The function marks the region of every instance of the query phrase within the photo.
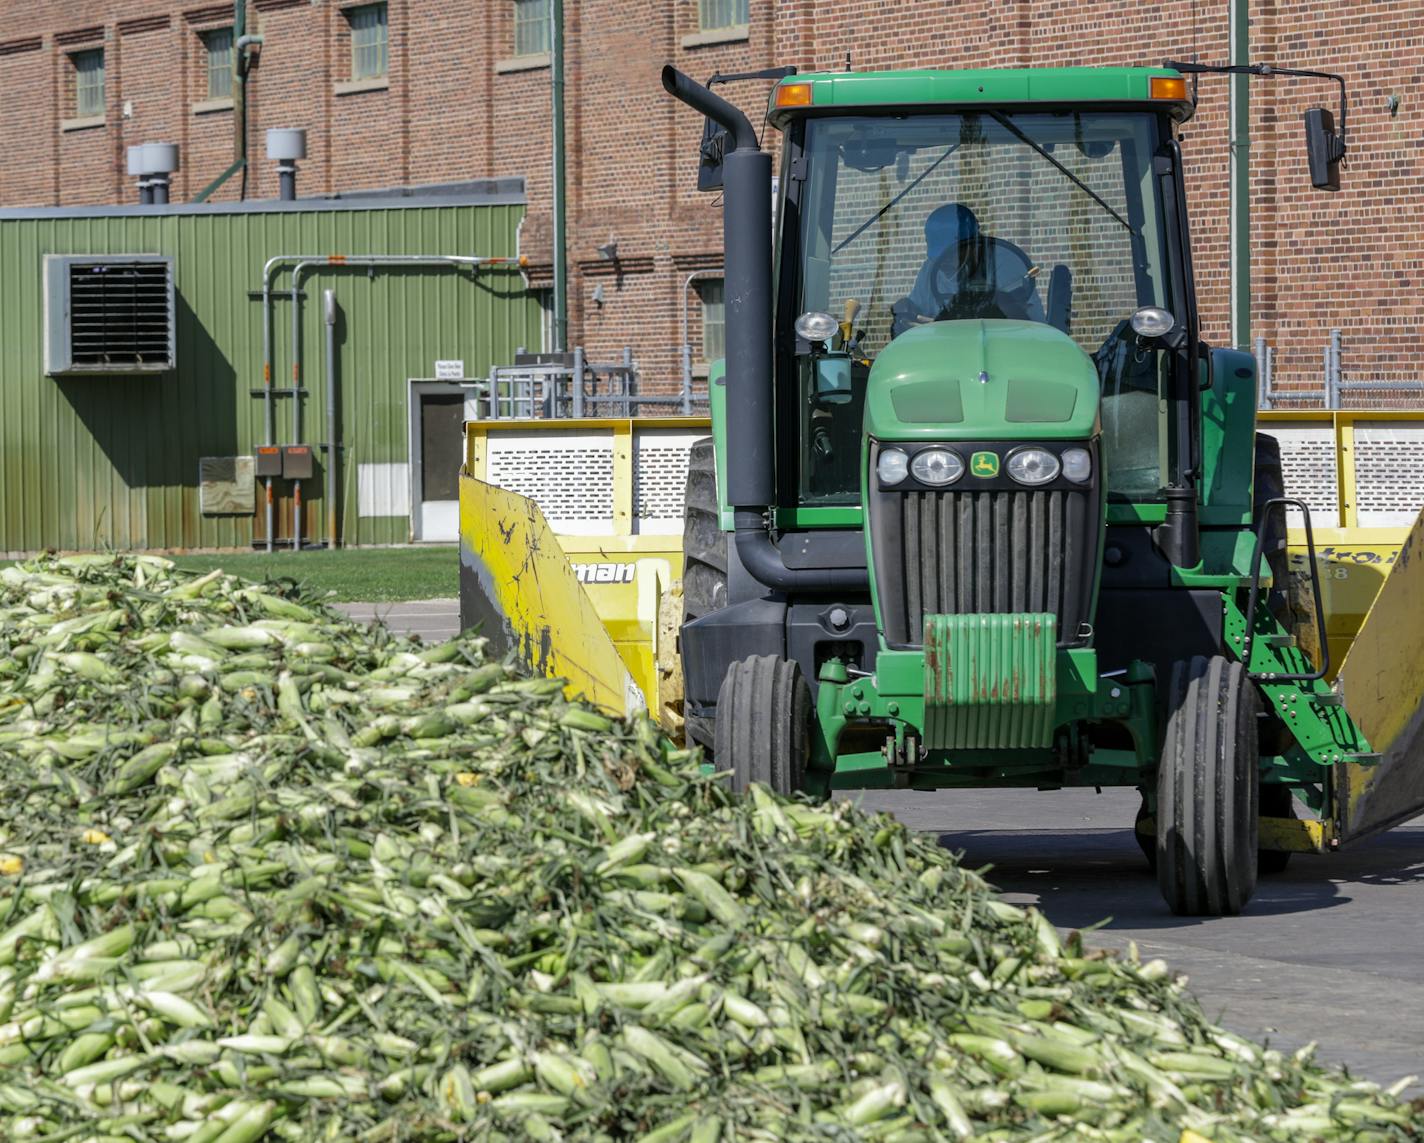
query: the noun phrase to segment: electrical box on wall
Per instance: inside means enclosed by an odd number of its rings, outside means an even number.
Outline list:
[[[176,333],[173,258],[161,255],[48,255],[44,257],[45,341],[45,373],[50,376],[155,374],[172,371],[176,364]]]
[[[279,477],[283,475],[282,449],[277,446],[258,446],[255,450],[255,475],[259,477]]]
[[[311,447],[307,445],[283,446],[282,453],[282,476],[289,479],[311,479],[314,474],[313,456]]]

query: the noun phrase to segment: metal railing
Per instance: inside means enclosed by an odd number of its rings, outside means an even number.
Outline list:
[[[1259,387],[1259,407],[1264,410],[1277,408],[1280,401],[1290,402],[1292,408],[1312,405],[1328,410],[1343,410],[1354,394],[1397,395],[1399,399],[1424,396],[1424,381],[1388,381],[1347,379],[1342,364],[1344,342],[1342,329],[1330,329],[1328,341],[1322,349],[1322,373],[1319,387],[1276,389],[1274,382],[1274,348],[1268,345],[1264,337],[1256,337],[1254,349]]]
[[[641,374],[630,347],[624,347],[620,361],[602,362],[590,360],[582,346],[565,355],[517,353],[515,364],[492,367],[488,377],[471,385],[478,420],[634,417],[650,410],[671,415],[691,415],[696,404],[705,404],[707,393],[695,393],[686,374],[680,391],[668,394],[645,394],[640,391]]]

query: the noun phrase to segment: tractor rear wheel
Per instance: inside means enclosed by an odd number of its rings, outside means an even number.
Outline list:
[[[696,441],[691,447],[685,494],[683,545],[683,623],[689,622],[726,606],[728,567],[727,535],[720,527],[713,441],[710,437]],[[713,746],[712,720],[706,716],[688,715],[684,724],[688,739],[708,748]]]
[[[1178,915],[1233,915],[1240,912],[1254,891],[1257,875],[1259,766],[1256,693],[1241,664],[1219,656],[1196,658],[1173,666],[1169,691],[1166,728],[1158,767],[1156,829],[1157,875],[1162,895]]]
[[[809,757],[811,712],[811,693],[798,664],[774,655],[748,657],[730,665],[719,692],[715,728],[714,754],[719,769],[731,771],[731,786],[740,793],[751,783],[761,783],[777,793],[788,794],[803,787]]]

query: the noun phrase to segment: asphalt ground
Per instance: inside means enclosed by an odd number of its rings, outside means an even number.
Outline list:
[[[1138,795],[1125,790],[997,791],[857,793],[866,808],[891,812],[912,828],[933,834],[971,867],[982,868],[1010,902],[1036,904],[1064,931],[1099,925],[1090,940],[1120,948],[1135,940],[1143,958],[1159,956],[1189,978],[1190,987],[1211,1017],[1234,1031],[1292,1050],[1317,1040],[1319,1058],[1348,1067],[1356,1075],[1388,1085],[1407,1075],[1424,1075],[1424,817],[1331,856],[1295,856],[1284,873],[1262,879],[1243,916],[1232,918],[1178,918],[1167,910],[1132,834]],[[439,642],[459,628],[456,600],[434,600],[411,603],[341,605],[350,614]],[[1414,1083],[1411,1094],[1424,1094],[1424,1084]]]

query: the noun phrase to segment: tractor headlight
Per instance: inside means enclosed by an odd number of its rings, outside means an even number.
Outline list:
[[[1010,476],[1019,483],[1027,485],[1039,485],[1047,483],[1057,478],[1061,470],[1060,462],[1053,453],[1041,448],[1030,447],[1017,450],[1010,455],[1007,461],[1007,469]]]
[[[1085,448],[1068,448],[1061,453],[1062,475],[1075,483],[1085,484],[1090,481],[1092,474],[1092,464],[1091,455]]]
[[[908,456],[904,451],[894,448],[888,448],[881,451],[877,460],[876,470],[880,483],[884,485],[893,485],[901,483],[906,479],[909,468]]]
[[[795,333],[808,342],[816,343],[828,341],[840,329],[840,324],[835,317],[828,313],[817,311],[809,311],[799,316],[793,323]]]
[[[910,471],[917,480],[925,484],[936,486],[948,485],[960,479],[964,472],[964,463],[957,453],[945,448],[930,448],[917,452],[910,465]]]

